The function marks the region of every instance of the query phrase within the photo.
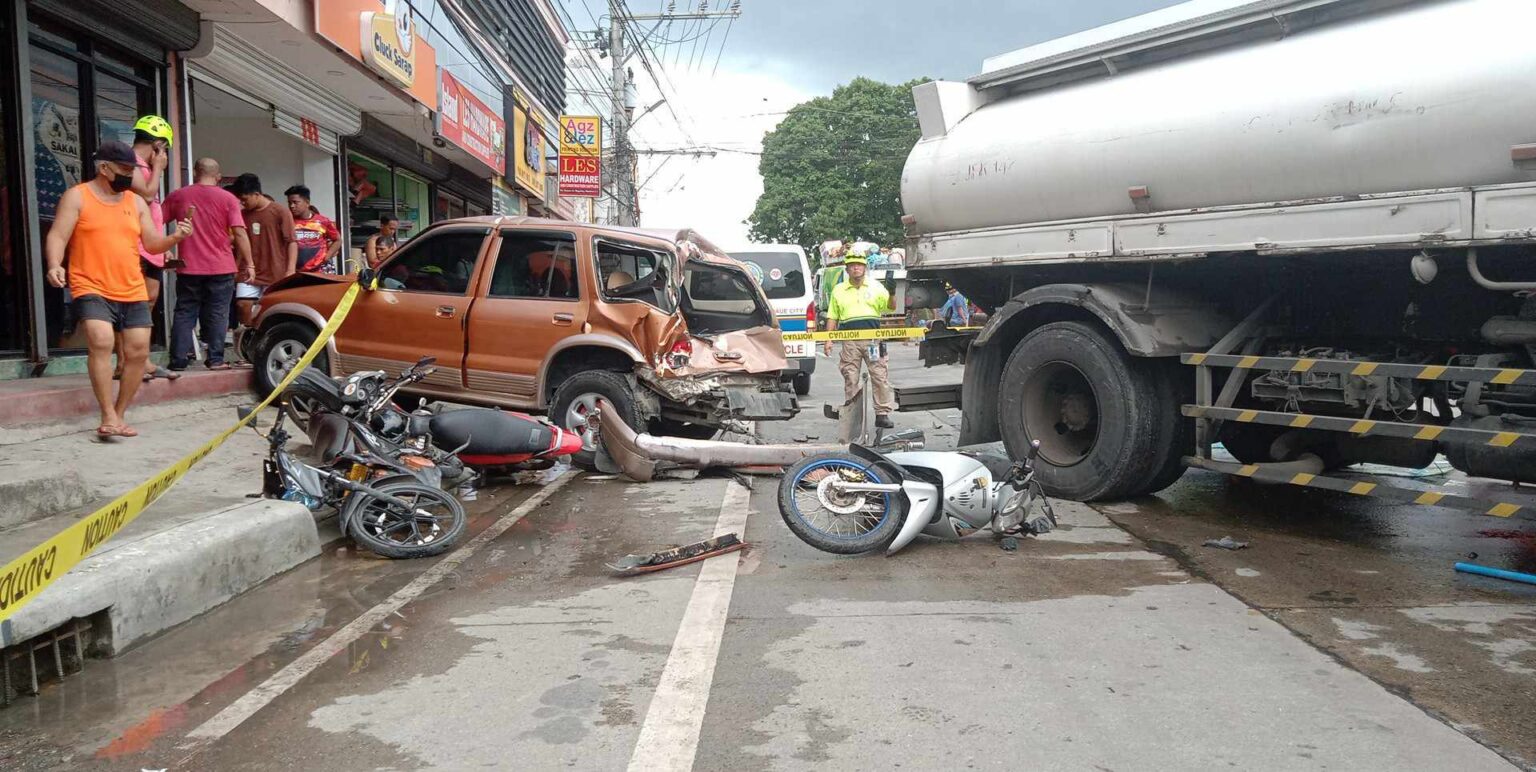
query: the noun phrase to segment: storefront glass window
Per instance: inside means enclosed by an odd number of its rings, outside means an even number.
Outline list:
[[[17,256],[26,254],[25,248],[13,242],[18,236],[12,225],[14,212],[19,210],[20,202],[12,187],[12,176],[16,170],[9,155],[11,142],[2,142],[0,146],[0,354],[14,355],[26,349],[27,285],[31,279],[17,260]],[[0,126],[9,127],[15,113],[9,102],[9,89],[0,94]],[[0,81],[10,83],[12,75],[8,57],[0,57]],[[4,19],[0,19],[0,32],[7,29]]]
[[[428,183],[409,174],[397,170],[396,174],[397,196],[400,237],[404,239],[418,233],[430,223],[430,195]]]

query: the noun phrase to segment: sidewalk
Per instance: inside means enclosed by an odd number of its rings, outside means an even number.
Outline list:
[[[80,374],[0,381],[0,445],[12,444],[6,440],[15,432],[25,428],[20,436],[52,436],[40,432],[43,424],[84,418],[93,422],[98,417],[98,408],[87,375]],[[148,407],[245,392],[250,386],[252,369],[209,371],[200,367],[193,367],[182,373],[182,377],[176,380],[156,379],[142,384],[135,398],[129,417],[144,415],[143,410]]]
[[[251,431],[238,432],[116,536],[0,626],[0,646],[11,646],[73,619],[109,611],[110,641],[96,631],[100,647],[112,653],[201,613],[318,554],[319,542],[313,516],[299,504],[248,498],[260,490],[265,441]],[[134,408],[129,417],[141,436],[104,441],[94,437],[95,416],[77,418],[71,422],[0,430],[0,563],[10,561],[177,460],[237,420],[234,407],[254,400],[245,392],[206,399],[181,400]],[[161,390],[220,388],[228,373],[200,373],[171,384],[157,383]]]

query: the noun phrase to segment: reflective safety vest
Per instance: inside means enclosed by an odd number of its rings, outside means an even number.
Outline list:
[[[891,309],[889,294],[880,283],[866,279],[862,285],[857,287],[850,282],[844,281],[833,288],[830,297],[828,312],[829,318],[841,324],[847,322],[861,320],[876,320]]]

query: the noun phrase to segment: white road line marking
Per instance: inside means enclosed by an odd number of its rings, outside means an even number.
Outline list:
[[[739,563],[740,552],[704,562],[656,690],[649,707],[628,767],[631,772],[685,772],[692,769]],[[714,535],[718,536],[733,532],[743,536],[750,505],[750,492],[738,484],[728,483]]]
[[[560,476],[459,548],[449,554],[388,598],[367,611],[190,732],[179,749],[192,750],[222,738],[333,657],[343,651],[377,625],[455,570],[486,544],[498,537],[575,477],[574,470]]]

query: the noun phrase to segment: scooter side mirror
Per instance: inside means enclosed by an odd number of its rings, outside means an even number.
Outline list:
[[[246,420],[254,411],[254,405],[241,405],[236,408],[238,417],[240,421]]]

